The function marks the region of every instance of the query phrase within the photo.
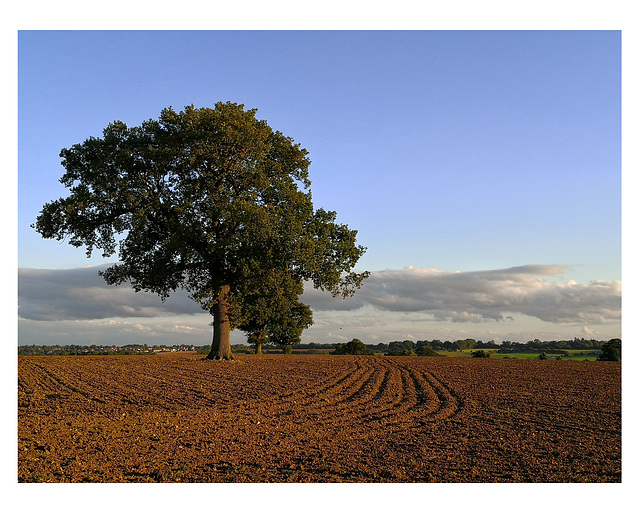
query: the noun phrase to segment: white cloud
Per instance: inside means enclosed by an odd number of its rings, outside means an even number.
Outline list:
[[[528,265],[506,269],[466,272],[451,272],[430,268],[407,268],[373,272],[353,298],[333,298],[330,293],[307,289],[301,299],[313,309],[315,324],[303,334],[303,342],[344,341],[357,337],[367,342],[386,342],[396,339],[458,339],[462,338],[526,340],[536,338],[557,339],[579,335],[607,338],[620,336],[621,298],[621,281],[562,282],[563,265]],[[136,293],[126,285],[109,287],[98,274],[100,267],[81,269],[55,270],[19,269],[19,291],[20,343],[45,343],[55,339],[58,344],[66,335],[71,343],[173,343],[208,344],[211,336],[210,316],[183,292],[178,292],[163,303],[155,294]],[[243,334],[234,331],[234,342],[245,342]]]
[[[621,281],[593,281],[584,285],[571,281],[565,283],[545,280],[544,277],[561,275],[565,268],[561,265],[528,265],[506,269],[465,272],[447,272],[434,269],[424,269],[409,267],[399,270],[375,271],[353,298],[344,300],[320,297],[318,291],[306,291],[304,297],[308,299],[312,308],[322,310],[355,310],[368,303],[380,310],[396,312],[422,312],[442,321],[475,322],[504,320],[517,313],[538,318],[546,322],[563,323],[600,323],[620,320],[621,300]]]

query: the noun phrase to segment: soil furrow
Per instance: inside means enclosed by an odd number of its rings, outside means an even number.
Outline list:
[[[237,362],[203,362],[200,355],[141,356],[18,357],[18,480],[22,482],[560,482],[621,482],[621,392],[620,365],[615,363],[410,357],[285,355],[239,356]]]

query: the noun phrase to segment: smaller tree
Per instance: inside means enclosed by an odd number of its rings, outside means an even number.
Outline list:
[[[441,357],[442,355],[436,352],[434,349],[427,345],[423,345],[416,349],[416,354],[419,356],[437,357]]]
[[[476,340],[472,339],[468,339],[455,341],[454,344],[457,346],[460,351],[474,348],[476,344]]]
[[[389,343],[389,352],[385,355],[404,356],[415,355],[415,344],[410,340],[405,340],[401,342],[399,341],[394,341]]]
[[[313,324],[312,311],[307,305],[298,302],[287,310],[285,314],[279,316],[277,322],[270,323],[268,327],[268,337],[270,342],[283,347],[283,352],[288,353],[285,349],[300,343],[303,330],[309,327]]]
[[[443,345],[444,350],[451,352],[458,350],[458,346],[452,342],[448,340],[444,342],[443,341],[442,347]]]
[[[345,344],[338,344],[335,350],[330,354],[335,355],[373,355],[374,351],[368,348],[361,340],[355,338],[349,342]]]
[[[603,345],[601,349],[602,353],[597,360],[600,361],[621,361],[621,339],[617,338],[610,340]]]
[[[472,351],[471,353],[471,357],[476,358],[488,358],[490,357],[490,353],[481,349],[482,350]]]
[[[237,305],[232,316],[232,325],[247,334],[248,341],[255,349],[256,354],[261,354],[262,346],[269,343],[273,343],[283,346],[300,343],[303,330],[313,325],[313,318],[311,309],[297,300],[304,290],[303,282],[287,271],[271,269],[252,269],[253,278],[246,281],[236,297]]]
[[[443,343],[441,340],[440,340],[435,339],[430,342],[429,341],[429,346],[433,349],[437,351],[440,350],[440,351],[445,350]]]

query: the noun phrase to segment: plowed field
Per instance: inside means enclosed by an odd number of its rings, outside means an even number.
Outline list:
[[[18,374],[18,482],[621,482],[621,366],[617,363],[411,357],[292,355],[240,356],[237,362],[204,362],[199,355],[142,356],[19,357]]]

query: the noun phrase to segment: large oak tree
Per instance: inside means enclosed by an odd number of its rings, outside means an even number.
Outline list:
[[[356,244],[356,231],[335,222],[337,213],[314,208],[311,198],[307,151],[289,137],[271,129],[265,121],[256,119],[256,109],[245,110],[243,105],[219,102],[213,109],[190,106],[179,112],[165,108],[157,120],[149,120],[131,128],[118,120],[105,127],[102,138],[93,137],[60,152],[65,172],[60,181],[70,190],[70,195],[45,204],[33,227],[44,237],[67,241],[73,246],[86,248],[87,257],[97,248],[107,257],[117,253],[120,262],[101,272],[108,284],[130,283],[135,290],[157,293],[163,300],[179,287],[187,290],[192,298],[213,315],[213,343],[208,358],[231,359],[230,331],[234,326],[229,318],[234,308],[241,308],[244,292],[258,289],[257,281],[267,269],[286,276],[281,286],[295,286],[283,296],[298,297],[300,283],[311,281],[315,287],[343,296],[351,295],[369,273],[352,271],[365,248]]]

